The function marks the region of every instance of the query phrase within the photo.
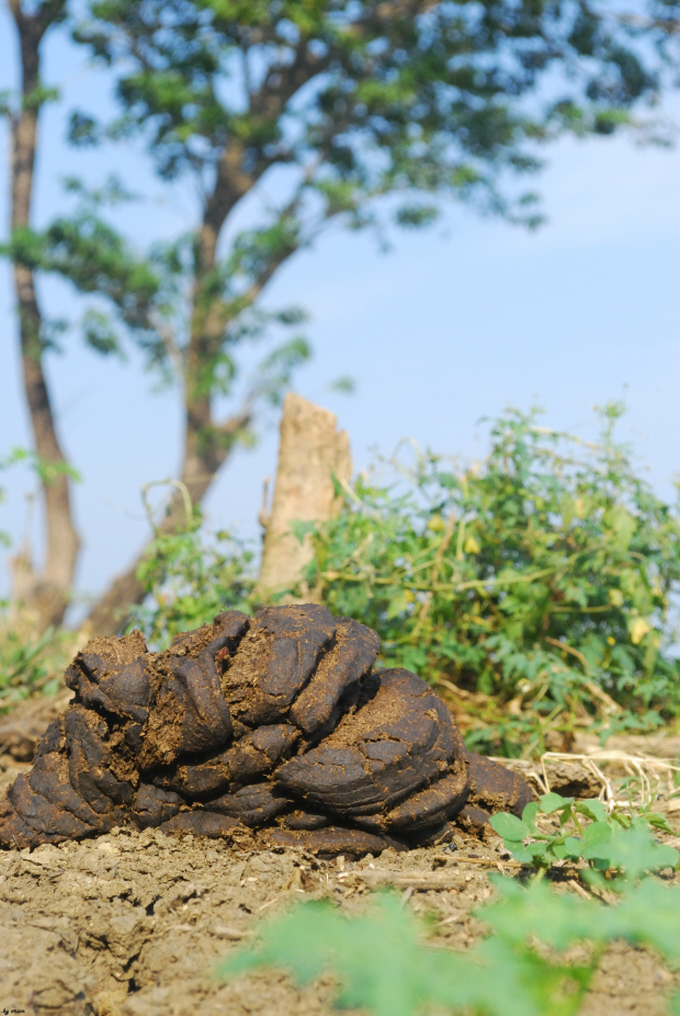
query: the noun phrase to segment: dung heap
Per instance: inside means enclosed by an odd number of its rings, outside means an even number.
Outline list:
[[[40,740],[31,772],[16,779],[0,804],[0,845],[12,849],[92,836],[126,825],[221,838],[249,826],[262,845],[296,844],[325,855],[376,853],[388,846],[402,849],[451,839],[454,822],[479,831],[492,811],[509,810],[519,814],[532,795],[527,784],[502,766],[467,751],[445,704],[420,678],[405,670],[374,667],[381,643],[375,631],[348,618],[335,618],[321,605],[267,607],[251,618],[238,611],[224,612],[199,629],[176,636],[167,652],[149,653],[140,631],[121,638],[95,638],[77,655],[64,676],[76,697]]]

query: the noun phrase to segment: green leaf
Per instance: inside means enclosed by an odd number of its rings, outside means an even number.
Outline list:
[[[355,379],[349,375],[339,377],[330,383],[328,387],[332,391],[348,395],[355,394],[357,387]]]
[[[558,810],[568,807],[574,803],[574,798],[564,798],[560,795],[556,793],[549,793],[539,797],[540,808],[543,813],[547,815],[551,814]]]
[[[119,338],[109,316],[93,309],[89,309],[84,314],[82,324],[83,334],[86,345],[101,355],[117,354],[121,356],[121,348]]]
[[[317,523],[313,521],[307,521],[293,520],[290,524],[290,529],[298,542],[298,543],[303,544],[306,537],[316,531],[317,527]]]
[[[597,911],[596,932],[610,939],[620,938],[632,943],[648,945],[658,950],[667,960],[676,965],[680,959],[680,922],[677,917],[680,912],[680,888],[664,884],[652,878],[644,878],[638,886],[632,886],[625,891],[619,905]]]
[[[513,859],[523,864],[533,864],[535,857],[533,850],[525,847],[520,843],[505,839],[504,844],[505,848],[511,852]]]
[[[641,817],[651,826],[654,828],[672,835],[675,835],[675,831],[669,822],[667,816],[661,813],[653,812],[645,812]]]
[[[500,813],[492,815],[489,821],[493,829],[503,838],[511,841],[520,842],[531,834],[530,828],[521,820],[515,816],[508,813]]]
[[[593,822],[584,829],[583,840],[587,848],[593,847],[596,845],[608,844],[612,838],[612,827],[605,822]],[[600,854],[595,856],[605,856]]]
[[[545,859],[548,851],[548,843],[532,841],[525,848],[531,856],[534,862],[539,862]]]
[[[609,814],[606,807],[603,802],[595,799],[590,800],[578,801],[574,806],[574,811],[580,814],[582,814],[596,822],[606,822],[608,818]]]
[[[613,836],[608,847],[608,858],[612,867],[624,869],[628,878],[635,879],[647,871],[658,871],[668,867],[675,868],[678,864],[679,858],[678,851],[670,846],[658,844],[652,839],[646,826],[641,823],[633,825],[631,829],[622,831]]]
[[[522,822],[526,825],[530,832],[534,832],[535,828],[535,823],[536,817],[540,810],[540,805],[536,802],[531,801],[526,805],[522,813]]]
[[[570,859],[577,860],[583,856],[582,852],[584,847],[583,841],[577,837],[571,836],[565,839],[562,843],[558,843],[553,846],[552,850],[555,856],[560,859]]]

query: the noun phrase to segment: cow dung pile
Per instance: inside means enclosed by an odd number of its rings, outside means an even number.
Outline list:
[[[166,652],[150,653],[140,631],[118,638],[95,638],[76,656],[64,678],[76,696],[40,739],[31,771],[15,780],[0,805],[0,846],[20,848],[94,836],[124,826],[226,838],[249,826],[263,846],[297,845],[324,855],[377,853],[388,847],[402,849],[450,840],[455,824],[480,832],[493,811],[505,810],[519,814],[532,795],[527,784],[501,765],[468,752],[444,703],[428,685],[407,670],[375,667],[381,641],[373,630],[347,617],[334,618],[326,608],[315,604],[264,608],[251,618],[238,611],[226,611],[199,629],[177,635]]]

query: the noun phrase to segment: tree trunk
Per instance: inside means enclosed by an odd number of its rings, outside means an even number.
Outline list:
[[[249,403],[224,423],[214,421],[212,391],[214,386],[211,374],[219,357],[230,314],[215,283],[218,241],[227,216],[264,171],[264,166],[248,174],[242,168],[245,150],[242,144],[234,140],[228,145],[218,166],[214,187],[205,204],[202,224],[196,235],[190,338],[184,372],[185,427],[184,452],[181,480],[195,506],[200,505],[212,483],[229,456],[239,433],[250,426],[253,414]],[[113,635],[120,631],[127,621],[129,607],[144,600],[145,590],[136,575],[146,553],[146,546],[125,573],[117,577],[85,621],[85,630],[100,635]],[[182,496],[176,492],[159,527],[161,533],[171,533],[186,523]]]
[[[43,363],[44,344],[42,318],[36,295],[33,268],[24,264],[14,263],[13,273],[19,318],[22,374],[36,450],[40,461],[46,528],[45,564],[42,570],[35,569],[27,546],[12,561],[13,580],[12,603],[33,615],[38,629],[61,623],[68,604],[80,542],[72,520],[68,464],[58,439]],[[39,109],[38,90],[40,86],[40,44],[45,31],[60,15],[60,6],[55,3],[49,19],[44,15],[24,16],[17,0],[10,3],[19,35],[22,73],[21,108],[12,119],[11,227],[13,232],[30,226]]]
[[[314,555],[309,533],[301,541],[292,530],[295,522],[325,522],[340,510],[341,500],[335,493],[333,476],[346,483],[351,479],[352,465],[348,434],[344,431],[337,432],[335,415],[295,394],[288,394],[285,399],[281,427],[281,437],[276,482],[271,512],[265,522],[265,535],[261,567],[256,590],[263,600],[268,601],[275,595],[298,585],[302,594],[297,602],[308,602],[315,599],[315,590],[307,585],[304,579],[304,570]],[[296,598],[289,595],[283,597],[284,602],[294,602]]]

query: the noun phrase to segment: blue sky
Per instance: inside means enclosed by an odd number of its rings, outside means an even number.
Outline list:
[[[299,303],[311,313],[306,332],[315,349],[314,360],[298,374],[295,389],[333,410],[349,433],[357,470],[370,463],[375,447],[387,454],[406,436],[445,454],[481,458],[486,444],[479,418],[497,415],[506,405],[546,407],[545,424],[589,437],[596,433],[592,406],[623,397],[630,408],[619,434],[635,444],[641,464],[660,495],[671,499],[680,465],[680,151],[637,147],[624,137],[583,142],[568,139],[543,152],[550,164],[536,180],[549,222],[534,234],[454,206],[430,232],[395,235],[393,251],[383,255],[369,235],[330,233],[283,268],[266,296],[271,305]],[[94,595],[128,562],[149,534],[138,493],[143,482],[177,475],[180,456],[180,406],[175,392],[152,393],[153,384],[132,355],[127,365],[105,361],[78,347],[75,338],[66,340],[64,356],[50,358],[49,371],[63,443],[84,480],[76,490],[76,518],[85,543],[77,584],[81,594]],[[45,115],[43,156],[40,163],[36,225],[58,212],[62,199],[56,178],[76,171],[96,182],[113,168],[153,201],[125,212],[133,236],[171,235],[190,223],[194,202],[189,191],[160,189],[133,147],[81,157],[63,144],[63,117],[69,103],[94,107],[108,103],[106,78],[76,63],[71,48],[56,40],[47,49],[47,80],[61,84],[66,102]],[[274,475],[277,441],[275,416],[269,418],[257,449],[236,451],[205,502],[209,524],[256,537],[263,478]],[[21,395],[9,271],[0,264],[0,457],[13,446],[30,444],[28,422]],[[19,541],[27,524],[27,499],[35,484],[28,471],[16,469],[2,477],[8,499],[0,507],[0,526]],[[0,10],[0,89],[14,84],[14,45],[8,13]],[[43,303],[55,316],[73,309],[69,292],[52,283],[43,286]],[[0,141],[6,154],[0,165],[0,222],[7,227],[8,137],[3,128]],[[328,382],[345,373],[357,379],[357,393],[349,397],[329,391]],[[669,101],[665,112],[680,122],[680,100]],[[30,529],[37,553],[40,548],[38,518]],[[7,573],[0,568],[0,596],[7,591]]]

